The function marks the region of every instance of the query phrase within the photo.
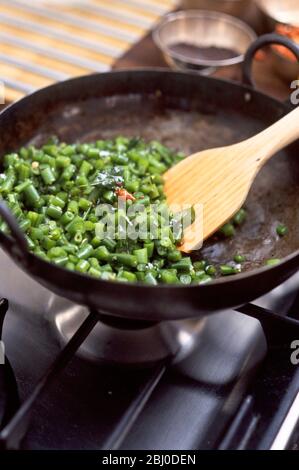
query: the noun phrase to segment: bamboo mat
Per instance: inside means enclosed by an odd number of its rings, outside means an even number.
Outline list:
[[[172,9],[177,4],[175,0],[33,0],[0,0],[0,81],[4,82],[6,102],[13,101],[30,92],[53,82],[88,73],[109,70],[114,61],[121,56],[149,30],[154,26],[161,16]],[[4,88],[0,86],[0,101]]]

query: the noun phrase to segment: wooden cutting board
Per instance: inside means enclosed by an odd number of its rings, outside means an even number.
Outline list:
[[[162,15],[171,10],[176,2],[171,0],[61,0],[0,0],[0,80],[4,81],[6,102],[13,101],[30,92],[53,82],[92,72],[109,70],[112,64],[137,42],[152,28]]]

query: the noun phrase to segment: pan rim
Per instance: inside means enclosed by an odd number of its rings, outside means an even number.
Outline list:
[[[249,271],[225,277],[216,278],[205,284],[193,284],[189,285],[175,284],[160,284],[153,286],[140,282],[126,282],[119,280],[110,281],[94,278],[88,274],[75,271],[70,271],[62,267],[53,264],[38,257],[34,253],[30,252],[30,256],[37,260],[46,266],[52,266],[59,270],[62,273],[75,275],[79,279],[89,280],[92,282],[99,283],[102,285],[120,285],[128,287],[132,286],[148,290],[148,291],[152,290],[153,292],[159,289],[167,290],[172,289],[188,290],[193,289],[202,289],[200,290],[209,289],[216,285],[224,285],[246,279],[255,277],[257,274],[262,275],[266,272],[278,270],[291,260],[299,256],[299,249],[283,258],[282,258],[280,262],[273,266],[262,266]]]
[[[90,77],[113,75],[144,73],[162,74],[191,76],[216,83],[223,82],[234,88],[241,89],[246,93],[250,93],[254,92],[257,95],[284,107],[286,112],[292,109],[292,105],[286,102],[282,102],[271,96],[248,85],[223,78],[203,76],[199,77],[197,73],[193,71],[183,71],[171,70],[165,67],[140,67],[132,69],[109,70],[101,73],[97,72],[67,79],[60,82],[54,83],[36,90],[10,104],[0,111],[0,118],[14,108],[26,103],[35,95],[46,93],[50,90],[61,87],[68,83],[80,82],[86,80]],[[86,274],[77,272],[69,271],[62,267],[53,264],[38,257],[33,253],[29,251],[29,256],[47,266],[53,266],[61,272],[74,275],[79,279],[89,279],[90,281],[103,286],[120,285],[128,287],[142,288],[153,292],[159,289],[167,290],[172,289],[188,290],[197,288],[201,290],[210,289],[214,286],[233,284],[238,281],[253,278],[258,275],[262,275],[266,272],[278,270],[289,262],[299,257],[299,249],[282,258],[278,264],[274,266],[263,266],[238,274],[226,277],[217,278],[206,284],[183,285],[177,284],[159,284],[156,286],[152,286],[138,282],[130,283],[119,281],[108,281],[94,278]],[[11,238],[4,234],[1,235],[9,242]],[[25,270],[30,273],[30,268]],[[20,263],[16,264],[20,267]],[[13,260],[14,258],[10,255]]]

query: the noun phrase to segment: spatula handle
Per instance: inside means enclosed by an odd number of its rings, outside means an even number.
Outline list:
[[[299,106],[268,128],[249,140],[252,146],[254,143],[257,147],[257,152],[263,162],[279,151],[299,138]]]

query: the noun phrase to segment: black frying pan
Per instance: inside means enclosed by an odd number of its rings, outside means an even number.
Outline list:
[[[40,145],[53,135],[68,142],[108,138],[121,134],[159,140],[171,147],[190,153],[201,149],[234,143],[252,135],[274,122],[291,110],[291,104],[282,103],[255,90],[251,87],[213,78],[201,77],[193,73],[183,73],[164,70],[140,70],[103,73],[77,78],[42,89],[7,108],[0,116],[1,139],[0,155],[29,143]],[[0,244],[18,265],[40,283],[56,293],[78,303],[87,305],[105,313],[125,318],[153,321],[199,316],[222,309],[239,306],[260,296],[284,281],[297,271],[299,266],[299,214],[297,209],[299,200],[299,141],[269,161],[258,176],[247,200],[248,219],[235,238],[229,241],[209,240],[200,254],[213,262],[227,262],[238,252],[247,254],[246,272],[232,277],[218,279],[210,284],[198,286],[150,286],[102,281],[52,265],[28,252],[26,241],[14,219],[2,202],[0,212],[11,228],[11,237],[0,233]],[[250,81],[250,66],[255,50],[271,41],[287,44],[299,58],[299,51],[285,39],[269,35],[259,39],[248,51],[245,63],[245,75]],[[286,238],[276,240],[275,229],[277,222],[287,223],[290,233]],[[263,268],[264,260],[272,256],[283,259],[278,266]]]

